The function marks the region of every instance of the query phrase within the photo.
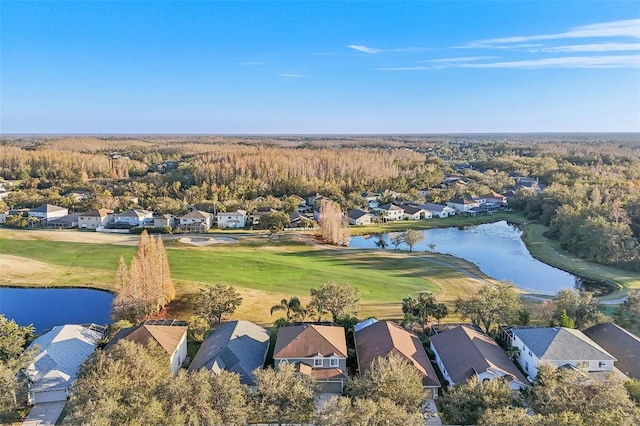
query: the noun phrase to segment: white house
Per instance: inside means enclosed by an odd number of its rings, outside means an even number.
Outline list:
[[[39,219],[42,221],[49,221],[69,215],[68,214],[68,209],[66,208],[48,204],[43,204],[36,208],[32,209],[28,211],[28,217],[31,217]]]
[[[456,210],[452,208],[444,205],[429,203],[419,205],[419,207],[431,213],[434,217],[445,218],[456,214]]]
[[[474,208],[480,207],[480,202],[470,197],[463,197],[452,200],[446,203],[447,206],[454,209],[458,212],[467,212]]]
[[[195,210],[179,218],[180,228],[183,231],[201,232],[205,232],[211,228],[212,222],[212,215],[207,212]]]
[[[464,384],[471,378],[475,376],[480,383],[486,380],[490,381],[499,378],[506,379],[511,389],[516,390],[529,385],[527,380],[496,342],[486,334],[470,326],[464,325],[460,325],[441,331],[430,338],[430,346],[435,355],[436,361],[444,377],[451,384]]]
[[[380,215],[384,222],[395,221],[404,219],[404,209],[401,207],[392,203],[388,203],[390,204],[381,205],[376,209],[379,211]]]
[[[590,339],[579,330],[560,327],[513,327],[506,330],[507,335],[510,339],[511,345],[519,349],[518,362],[530,378],[535,378],[538,372],[538,365],[543,362],[560,367],[566,366],[577,367],[582,365],[586,366],[588,372],[594,372],[613,371],[615,358],[605,350]]]
[[[29,378],[28,403],[33,404],[58,401],[65,401],[69,395],[70,387],[76,378],[79,367],[84,361],[95,349],[99,340],[103,337],[105,328],[91,324],[90,326],[74,325],[64,325],[56,326],[50,331],[35,339],[30,345],[28,349],[38,348],[34,361],[26,368],[26,373]]]
[[[222,229],[231,228],[244,228],[246,225],[247,216],[246,211],[240,210],[230,212],[219,212],[216,216],[218,228]]]
[[[150,342],[156,343],[166,352],[169,357],[171,373],[175,375],[179,370],[187,356],[187,329],[186,322],[173,320],[152,320],[146,321],[136,326],[121,330],[112,339],[104,348],[107,353],[118,341],[123,340],[132,341],[139,344],[146,345]]]
[[[362,226],[371,224],[373,221],[373,216],[368,212],[361,210],[357,209],[355,210],[349,210],[347,213],[350,226],[351,225]]]
[[[404,213],[404,218],[410,220],[431,219],[433,216],[431,212],[424,209],[418,206],[403,205]]]
[[[153,226],[153,214],[151,211],[136,209],[131,209],[121,213],[115,213],[111,214],[109,222],[113,224],[118,224],[127,225],[131,227],[141,226]]]
[[[109,219],[113,217],[109,215],[113,213],[113,210],[107,209],[99,209],[84,213],[80,213],[78,217],[78,227],[82,229],[96,229],[99,227],[103,227],[110,223]]]

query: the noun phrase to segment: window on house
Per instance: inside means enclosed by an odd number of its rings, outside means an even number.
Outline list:
[[[600,368],[605,368],[606,366],[606,362],[602,361],[599,361],[598,366]]]
[[[323,364],[323,360],[320,358],[315,358],[314,361],[314,367],[321,367]]]
[[[336,358],[331,358],[330,361],[330,365],[331,367],[335,367],[339,366],[339,360]]]

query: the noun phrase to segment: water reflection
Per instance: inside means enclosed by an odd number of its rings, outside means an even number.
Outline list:
[[[414,247],[414,251],[431,251],[430,244],[434,251],[459,257],[474,263],[483,273],[496,279],[510,281],[520,288],[534,293],[545,294],[554,294],[564,288],[572,288],[580,283],[575,276],[539,261],[532,257],[521,239],[521,231],[505,221],[495,223],[464,227],[463,229],[455,228],[434,229],[422,231],[425,239]],[[352,237],[349,246],[360,248],[376,248],[376,241],[384,240],[388,250],[395,247],[391,242],[391,235],[387,233],[374,238]],[[407,249],[405,244],[398,249]]]

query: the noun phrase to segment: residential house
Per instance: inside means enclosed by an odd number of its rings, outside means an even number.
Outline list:
[[[308,198],[306,203],[308,207],[319,207],[322,200],[328,199],[328,198],[324,196],[317,193],[315,195]]]
[[[96,229],[100,227],[103,227],[111,223],[108,221],[114,217],[109,215],[113,214],[113,210],[107,209],[97,209],[84,213],[80,213],[78,217],[78,227],[82,229]]]
[[[396,204],[390,203],[388,204],[380,205],[377,209],[383,222],[387,222],[400,220],[404,219],[404,209]]]
[[[354,335],[359,372],[361,374],[369,368],[374,359],[381,357],[385,358],[391,355],[398,355],[415,368],[421,376],[423,385],[430,398],[436,399],[438,390],[441,386],[434,369],[418,336],[406,330],[393,322],[387,321],[381,321],[372,323],[356,331]]]
[[[432,213],[418,206],[408,205],[403,206],[404,211],[404,215],[405,219],[411,220],[430,219],[433,217]]]
[[[279,210],[272,208],[268,208],[264,209],[261,209],[247,215],[247,221],[250,225],[255,226],[259,226],[261,222],[261,218],[264,216],[275,213],[279,212]]]
[[[422,204],[418,206],[426,211],[431,213],[433,217],[445,218],[456,214],[456,210],[452,208],[445,205],[436,204],[430,203]]]
[[[469,179],[461,175],[457,174],[446,174],[443,180],[443,184],[446,186],[465,186],[469,183]]]
[[[576,368],[582,365],[586,367],[588,372],[609,372],[613,370],[616,358],[601,347],[579,330],[560,327],[510,327],[505,330],[511,345],[519,349],[517,361],[526,373],[532,378],[536,377],[540,363],[546,363],[561,367],[567,367]]]
[[[105,347],[105,351],[109,351],[115,344],[121,340],[128,340],[142,345],[146,345],[152,342],[159,345],[169,356],[171,374],[176,374],[187,357],[187,329],[186,322],[173,320],[148,320],[136,326],[120,330]]]
[[[231,212],[220,212],[216,214],[217,224],[218,228],[222,229],[233,228],[243,228],[246,226],[247,216],[246,211],[242,210],[239,210]]]
[[[621,327],[613,323],[600,323],[584,330],[583,333],[593,341],[617,359],[614,366],[625,375],[630,378],[640,380],[640,338]]]
[[[454,209],[458,212],[465,213],[476,207],[480,207],[480,201],[475,200],[471,197],[462,197],[446,202],[447,206]]]
[[[28,211],[27,215],[32,218],[36,218],[42,222],[47,222],[70,214],[67,208],[57,206],[49,204],[42,204],[41,206],[32,209]]]
[[[373,215],[366,211],[358,209],[354,209],[347,212],[349,223],[351,225],[361,226],[366,225],[373,223],[374,219]]]
[[[288,196],[289,199],[294,200],[297,202],[297,208],[296,208],[299,213],[304,213],[308,210],[307,201],[306,199],[297,195],[293,194],[293,195]]]
[[[263,367],[266,358],[270,340],[270,332],[264,328],[248,321],[241,320],[225,323],[209,334],[200,347],[189,367],[189,371],[195,371],[205,368],[217,374],[223,370],[239,374],[241,383],[250,386],[255,386],[254,370]]]
[[[421,197],[426,197],[428,194],[430,190],[429,188],[420,188],[422,189],[418,189],[418,195]]]
[[[34,360],[27,368],[25,372],[29,378],[28,385],[28,404],[35,404],[59,401],[66,401],[69,395],[71,386],[75,380],[80,366],[96,348],[98,342],[104,335],[105,327],[92,324],[88,326],[78,325],[59,325],[35,339],[29,346],[28,350],[37,349]]]
[[[160,228],[165,227],[169,227],[173,228],[175,224],[174,221],[174,216],[170,214],[159,214],[153,216],[153,227]]]
[[[194,210],[184,215],[179,218],[179,229],[183,232],[206,232],[211,228],[212,224],[212,216],[210,213],[198,210]]]
[[[361,196],[365,201],[370,209],[374,209],[378,207],[379,205],[378,199],[381,194],[376,192],[367,191],[367,192],[362,193]]]
[[[312,376],[318,384],[322,393],[341,393],[348,376],[346,364],[347,352],[345,331],[343,327],[322,325],[305,324],[294,326],[287,326],[279,328],[273,356],[275,369],[282,362],[294,363],[299,372]]]
[[[309,217],[303,213],[298,211],[289,213],[289,219],[290,223],[288,225],[289,228],[308,228],[313,226],[313,219]]]
[[[496,192],[492,191],[492,192],[486,194],[480,197],[484,199],[486,203],[493,203],[499,205],[505,205],[509,202],[506,196]]]
[[[109,228],[123,229],[136,227],[153,226],[153,213],[150,211],[138,209],[130,209],[120,213],[114,213],[110,215],[109,224],[104,227]]]
[[[444,377],[451,384],[463,384],[473,377],[477,378],[479,382],[501,378],[506,379],[511,389],[516,390],[529,385],[526,379],[497,343],[490,337],[478,329],[468,325],[458,325],[451,328],[442,330],[430,338],[430,346],[435,355],[436,361]]]
[[[79,227],[78,226],[79,217],[78,214],[73,213],[65,216],[59,217],[43,223],[45,227],[50,228],[67,229]]]

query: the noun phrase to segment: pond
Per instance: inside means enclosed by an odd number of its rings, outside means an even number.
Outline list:
[[[532,257],[521,238],[522,231],[504,221],[480,225],[463,229],[453,228],[434,229],[422,231],[425,239],[414,247],[413,251],[430,251],[429,244],[435,244],[434,251],[455,256],[473,262],[484,274],[499,280],[511,281],[518,287],[529,292],[552,295],[565,288],[572,288],[582,285],[578,277],[539,261]],[[394,249],[386,233],[378,236],[352,237],[349,246],[359,248],[376,248],[376,242],[381,236],[387,243],[387,249]],[[407,249],[405,244],[399,249]]]
[[[45,289],[35,288],[0,288],[0,313],[22,326],[33,324],[37,333],[41,333],[57,325],[66,324],[82,324],[87,323],[106,324],[111,323],[110,316],[111,304],[114,296],[108,292],[90,289],[49,288]]]

